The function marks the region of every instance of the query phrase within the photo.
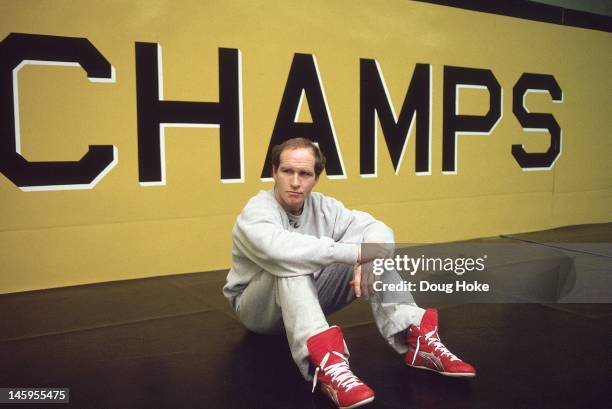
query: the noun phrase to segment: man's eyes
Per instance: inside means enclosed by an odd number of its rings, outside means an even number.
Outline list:
[[[310,177],[314,175],[312,172],[302,171],[301,172],[300,170],[299,175],[305,177]],[[281,169],[281,173],[282,172],[286,174],[293,174],[294,172],[290,169]]]

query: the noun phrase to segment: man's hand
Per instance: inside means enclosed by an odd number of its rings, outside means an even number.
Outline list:
[[[373,282],[374,278],[372,274],[367,274],[365,282],[362,281],[362,265],[370,263],[375,259],[384,258],[389,258],[392,254],[392,245],[379,241],[373,241],[358,245],[358,257],[357,264],[354,269],[353,280],[348,284],[353,286],[356,297],[358,298],[365,294],[365,299],[369,299],[373,289]],[[366,271],[371,271],[373,268],[366,268]]]
[[[362,296],[367,300],[371,299],[374,294],[374,281],[377,277],[372,274],[372,266],[370,261],[368,263],[356,265],[354,271],[353,280],[348,284],[353,286],[356,297],[358,298]]]
[[[361,297],[361,264],[357,264],[354,269],[354,274],[353,279],[349,284],[353,286],[355,294],[357,298]]]

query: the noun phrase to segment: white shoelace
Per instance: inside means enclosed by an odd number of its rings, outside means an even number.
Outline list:
[[[326,376],[331,376],[332,381],[337,382],[339,386],[344,388],[347,392],[354,387],[364,384],[352,373],[349,367],[347,358],[343,355],[333,350],[332,353],[343,359],[342,361],[328,366],[325,366],[330,356],[330,352],[326,353],[321,361],[320,365],[316,368],[314,376],[312,392],[314,392],[317,382],[317,376],[320,369],[322,369]]]
[[[434,336],[437,332],[437,327],[430,332],[425,334],[425,340],[427,344],[434,347],[434,351],[440,351],[440,356],[442,357],[445,355],[447,355],[451,361],[459,360],[459,358],[449,351],[443,344],[439,338],[439,336]],[[412,362],[413,366],[419,350],[421,336],[417,337],[417,343]]]

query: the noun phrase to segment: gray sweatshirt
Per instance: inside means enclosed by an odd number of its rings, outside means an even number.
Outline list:
[[[341,202],[316,192],[311,192],[304,202],[303,210],[300,216],[288,214],[277,201],[273,190],[261,191],[248,202],[237,219],[232,231],[233,244],[232,255],[232,263],[223,292],[235,308],[236,300],[254,276],[263,271],[282,277],[287,277],[310,274],[316,274],[324,267],[335,263],[356,264],[358,256],[358,243],[375,240],[393,243],[393,233],[386,225],[364,212],[346,209]]]

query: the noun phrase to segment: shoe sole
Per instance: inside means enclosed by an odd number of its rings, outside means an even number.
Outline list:
[[[340,409],[350,409],[358,407],[369,403],[373,401],[374,400],[374,396],[371,397],[354,404],[350,406],[344,406],[338,408]]]
[[[443,372],[433,369],[427,367],[421,366],[412,365],[407,363],[406,365],[414,368],[427,370],[445,376],[450,377],[467,378],[471,378],[476,376],[476,374],[474,373],[457,373]]]
[[[373,395],[360,401],[349,406],[342,406],[338,403],[337,396],[334,390],[325,383],[321,383],[321,390],[322,394],[328,397],[334,404],[338,406],[339,409],[352,409],[369,403],[373,401],[376,395]]]

